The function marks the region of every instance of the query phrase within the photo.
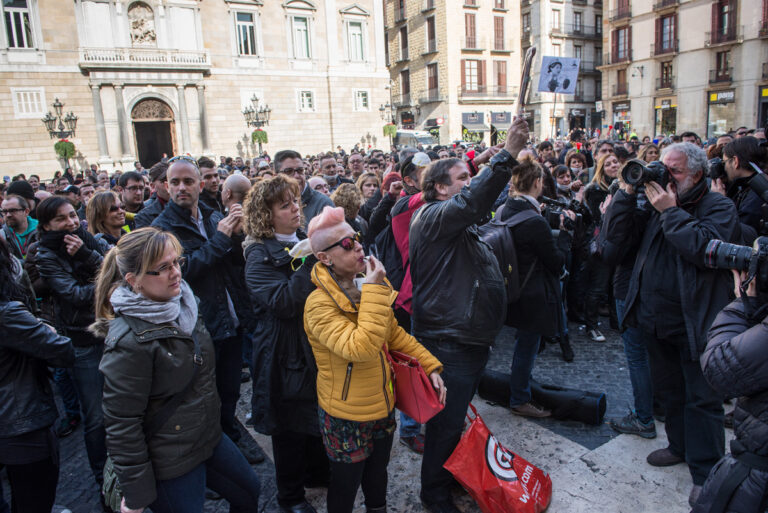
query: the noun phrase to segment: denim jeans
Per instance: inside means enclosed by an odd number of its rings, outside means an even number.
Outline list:
[[[0,513],[10,513],[10,508],[7,502],[5,501],[2,486],[0,486]]]
[[[608,294],[613,268],[604,262],[597,256],[591,256],[585,263],[585,280],[587,284],[585,298],[585,308],[584,312],[585,322],[587,330],[597,329],[598,325],[599,305]]]
[[[227,339],[214,341],[216,360],[216,381],[217,389],[221,403],[221,427],[225,434],[233,441],[237,442],[240,438],[240,434],[235,417],[236,406],[240,395],[240,379],[242,367],[242,336],[236,336]]]
[[[61,396],[64,407],[66,417],[73,418],[80,418],[80,406],[70,370],[63,368],[55,368],[53,372],[54,383]]]
[[[408,416],[404,413],[400,411],[400,417],[399,436],[402,438],[407,438],[414,437],[420,434],[421,424],[416,421]]]
[[[653,390],[649,362],[648,351],[641,333],[637,328],[627,327],[621,336],[623,340],[634,398],[634,410],[639,420],[645,423],[652,420],[653,408]],[[624,320],[624,300],[616,299],[615,303],[619,324]]]
[[[71,370],[73,380],[81,406],[84,429],[84,439],[89,463],[97,483],[101,484],[103,480],[103,469],[106,457],[105,434],[102,407],[102,400],[104,379],[98,367],[103,353],[103,344],[84,347],[75,347],[75,364]]]
[[[565,294],[564,296],[565,288],[565,284],[562,280],[560,283],[561,295],[560,307],[561,311],[561,320],[562,326],[560,336],[562,337],[566,337],[569,335],[568,326],[568,320],[566,311],[565,306]]]
[[[242,336],[242,362],[247,365],[252,379],[254,374],[253,361],[253,334],[249,332],[244,332]]]
[[[222,438],[210,458],[196,467],[191,471],[177,478],[156,482],[157,499],[149,506],[153,513],[202,513],[205,500],[205,492],[206,486],[220,495],[230,503],[230,513],[257,513],[260,489],[259,479],[237,447],[226,435],[222,433]]]
[[[421,492],[423,500],[429,503],[442,502],[451,498],[450,490],[454,480],[451,474],[442,466],[453,452],[460,439],[463,429],[468,406],[476,391],[489,357],[489,347],[463,344],[452,340],[440,340],[422,339],[421,343],[443,364],[442,378],[448,391],[445,408],[426,424],[425,448],[421,468]]]
[[[530,384],[532,371],[537,354],[541,338],[540,334],[535,333],[518,328],[516,335],[516,342],[513,359],[511,366],[510,387],[510,407],[515,408],[531,401],[531,393]]]

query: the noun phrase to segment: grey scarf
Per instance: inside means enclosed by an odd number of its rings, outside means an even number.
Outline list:
[[[189,335],[193,332],[198,316],[198,308],[195,296],[187,283],[181,280],[181,293],[176,297],[164,302],[159,302],[151,300],[142,295],[135,292],[129,287],[125,285],[118,287],[112,294],[110,300],[115,313],[136,317],[151,323],[160,325],[170,323],[179,327],[184,334]]]

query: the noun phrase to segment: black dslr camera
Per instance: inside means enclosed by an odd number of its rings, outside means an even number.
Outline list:
[[[708,161],[707,177],[713,180],[718,179],[722,180],[727,181],[727,177],[724,165],[724,161],[719,158],[713,158]]]
[[[624,182],[634,187],[637,192],[643,191],[647,183],[653,181],[665,189],[669,181],[669,174],[665,165],[659,161],[654,161],[648,164],[639,159],[630,159],[625,164],[621,171],[621,175]]]
[[[543,213],[553,231],[560,229],[560,215],[564,217],[563,224],[564,228],[569,231],[573,231],[581,223],[582,215],[579,211],[582,205],[572,205],[577,202],[554,199],[544,196],[540,199],[547,207]],[[565,214],[564,210],[572,210],[576,215],[576,221],[572,220],[569,216]]]
[[[768,237],[758,237],[752,247],[728,243],[715,239],[710,241],[707,246],[704,257],[704,266],[711,269],[731,269],[748,272],[748,278],[743,283],[744,291],[752,279],[756,279],[758,294],[768,292]]]

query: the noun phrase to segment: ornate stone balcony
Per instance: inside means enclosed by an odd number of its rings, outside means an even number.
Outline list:
[[[146,48],[79,48],[79,66],[83,69],[155,69],[208,71],[211,67],[210,55],[205,51],[188,51],[168,49]]]

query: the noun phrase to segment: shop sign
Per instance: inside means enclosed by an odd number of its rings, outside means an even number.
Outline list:
[[[582,110],[578,109],[572,109],[571,111],[571,115],[575,117],[579,117],[584,116],[584,112]]]
[[[414,116],[412,112],[402,112],[401,115],[401,123],[405,125],[407,124],[410,125],[414,124],[415,120]]]
[[[667,109],[671,108],[671,100],[667,99],[668,100],[662,100],[661,103],[661,109]]]
[[[761,96],[764,97],[768,97],[768,87],[762,87],[761,90]]]
[[[709,104],[720,104],[733,103],[735,100],[735,90],[724,90],[726,91],[710,92],[709,95]]]
[[[603,110],[603,102],[601,101],[596,101],[595,104],[595,108],[597,112],[602,112]]]
[[[628,102],[623,102],[619,103],[614,103],[613,108],[614,111],[629,111],[631,108],[631,104]]]
[[[470,113],[462,113],[462,124],[467,125],[483,123],[482,113],[476,112]]]
[[[508,126],[511,122],[511,112],[491,112],[491,124],[495,125],[499,125]]]

